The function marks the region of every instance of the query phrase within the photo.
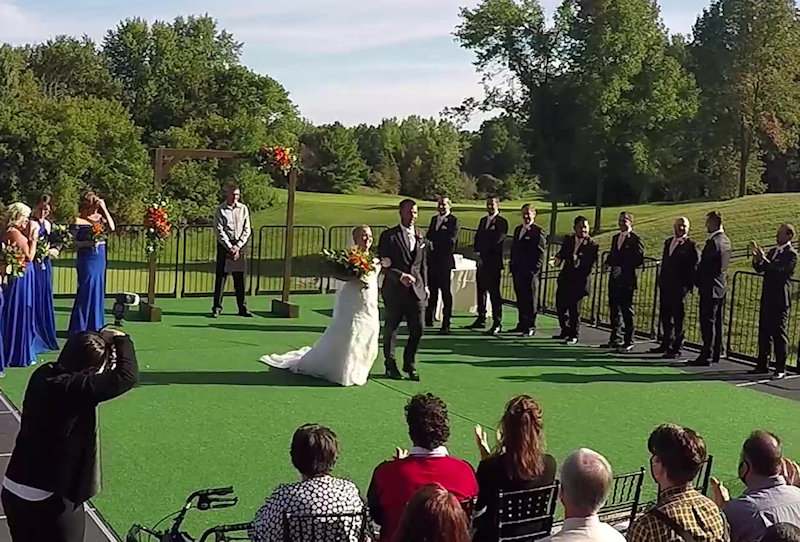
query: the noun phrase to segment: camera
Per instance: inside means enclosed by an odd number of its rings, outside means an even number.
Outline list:
[[[115,296],[115,301],[112,309],[112,313],[115,319],[114,325],[121,326],[128,313],[129,308],[132,307],[138,306],[140,302],[140,298],[138,294],[132,293],[120,293]]]

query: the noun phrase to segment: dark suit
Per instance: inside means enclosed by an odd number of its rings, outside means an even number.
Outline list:
[[[753,267],[756,272],[764,274],[760,308],[759,331],[758,337],[759,341],[758,368],[766,372],[771,350],[771,344],[774,344],[775,358],[775,367],[777,372],[785,372],[788,335],[786,329],[791,301],[791,279],[797,264],[797,251],[790,245],[778,254],[778,248],[773,248],[767,255],[767,261],[754,263]]]
[[[451,273],[455,266],[454,253],[456,249],[459,225],[456,217],[450,213],[438,229],[436,227],[439,215],[433,217],[426,236],[429,242],[427,257],[428,275],[428,284],[430,292],[430,296],[426,313],[426,325],[432,325],[440,291],[443,299],[443,320],[442,325],[443,329],[450,329],[453,302],[451,290]]]
[[[634,316],[633,297],[638,286],[637,279],[637,269],[642,266],[644,259],[644,246],[638,235],[631,231],[626,237],[620,248],[618,242],[620,233],[613,236],[609,255],[605,264],[609,267],[609,302],[611,325],[611,333],[609,343],[613,345],[632,344],[634,332]]]
[[[578,338],[580,325],[580,313],[582,300],[590,294],[591,284],[591,274],[598,257],[599,248],[598,244],[588,237],[584,239],[575,251],[576,236],[572,235],[565,238],[557,255],[563,265],[558,277],[558,288],[556,294],[556,304],[562,336],[566,338]]]
[[[730,240],[724,232],[719,232],[709,239],[704,246],[698,267],[697,276],[697,282],[700,298],[700,321],[703,340],[703,345],[698,361],[709,361],[718,362],[721,356],[722,346],[723,311],[727,290],[727,272],[730,262],[732,249]]]
[[[479,223],[474,242],[474,252],[478,254],[480,258],[477,274],[478,316],[479,320],[485,320],[486,314],[486,295],[489,294],[492,303],[493,321],[498,326],[502,320],[502,300],[500,292],[500,284],[503,267],[503,250],[508,231],[508,221],[498,214],[487,227],[488,216],[484,216]]]
[[[663,334],[661,345],[666,352],[676,354],[681,352],[685,338],[684,324],[685,316],[685,299],[694,287],[698,261],[698,251],[695,243],[687,237],[679,241],[670,255],[674,237],[670,237],[665,242],[662,257],[659,279],[660,305],[660,315]]]
[[[547,249],[547,238],[545,233],[537,224],[531,224],[528,230],[522,235],[523,225],[518,225],[515,230],[512,243],[510,265],[517,302],[518,316],[518,330],[523,332],[536,329],[537,304],[539,277],[541,271],[543,257]]]
[[[415,369],[415,357],[423,331],[423,315],[427,298],[425,278],[427,274],[426,253],[427,247],[420,230],[415,228],[415,245],[412,250],[408,236],[403,228],[397,226],[383,232],[380,238],[378,250],[379,258],[390,258],[391,266],[386,272],[382,289],[382,294],[386,310],[383,339],[385,366],[387,370],[397,369],[395,354],[399,324],[405,319],[408,325],[409,337],[404,353],[403,371],[409,372]],[[411,275],[416,279],[414,284],[408,287],[399,282],[403,273]]]
[[[13,540],[20,542],[78,542],[84,539],[84,513],[82,504],[100,491],[100,469],[97,430],[97,405],[125,393],[137,383],[138,371],[132,340],[125,336],[113,339],[117,355],[116,368],[108,368],[101,374],[70,371],[58,363],[46,363],[32,373],[25,393],[21,425],[6,473],[8,480],[54,494],[43,501],[27,501],[6,489],[2,489],[2,502]]]

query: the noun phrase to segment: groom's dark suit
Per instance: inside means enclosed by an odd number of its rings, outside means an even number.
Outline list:
[[[427,300],[426,283],[427,272],[425,240],[420,230],[414,228],[414,245],[412,250],[411,241],[405,229],[399,225],[382,233],[379,243],[378,251],[380,259],[387,258],[392,262],[386,272],[382,290],[382,294],[386,310],[384,333],[384,350],[386,371],[397,370],[395,355],[398,328],[403,319],[408,323],[409,337],[403,356],[404,360],[403,371],[410,372],[415,370],[415,357],[423,331],[423,315]],[[417,281],[409,287],[403,285],[400,279],[404,273],[413,276]]]

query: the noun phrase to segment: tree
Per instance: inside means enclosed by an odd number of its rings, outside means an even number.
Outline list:
[[[760,176],[753,178],[750,163],[759,151],[765,150],[764,143],[771,141],[780,152],[796,145],[800,95],[797,83],[800,72],[797,59],[800,54],[800,25],[793,0],[716,0],[700,17],[695,26],[690,61],[703,95],[704,116],[711,122],[706,142],[713,149],[733,148],[738,155],[738,196],[745,196],[749,189],[761,190]],[[762,140],[761,135],[769,135],[769,141]]]
[[[339,123],[321,126],[300,138],[304,147],[303,156],[303,173],[302,181],[303,189],[339,193],[354,193],[358,187],[365,183],[368,173],[367,165],[359,153],[358,142],[355,133]]]

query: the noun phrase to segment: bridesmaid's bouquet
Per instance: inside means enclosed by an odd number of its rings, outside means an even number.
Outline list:
[[[4,245],[3,250],[4,274],[7,279],[15,279],[23,276],[27,268],[28,263],[25,258],[24,254],[12,245]]]
[[[345,281],[351,278],[357,278],[366,285],[367,283],[369,274],[377,269],[379,264],[379,260],[375,258],[368,252],[355,247],[345,250],[332,250],[324,249],[322,253],[326,260],[333,268],[333,275],[338,278],[343,277]]]
[[[108,237],[108,230],[102,222],[91,222],[88,240],[92,242],[95,248],[97,248],[99,244],[107,241]]]
[[[67,225],[53,224],[51,232],[49,236],[49,242],[50,246],[59,251],[67,249],[71,247],[74,240],[72,233]]]

